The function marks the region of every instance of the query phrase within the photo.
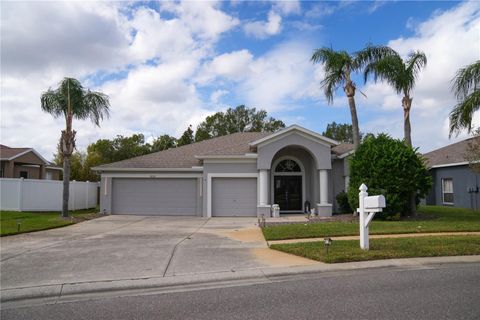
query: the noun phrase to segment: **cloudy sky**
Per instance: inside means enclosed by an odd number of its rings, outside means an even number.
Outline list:
[[[420,77],[413,93],[412,122],[413,143],[425,152],[462,138],[448,139],[448,114],[455,102],[448,86],[457,69],[480,58],[480,2],[388,1],[328,1],[199,2],[81,2],[11,2],[1,1],[1,144],[33,147],[51,159],[64,122],[40,111],[40,94],[50,87],[54,88],[63,77],[76,77],[87,87],[107,93],[111,102],[111,118],[96,129],[90,122],[75,121],[78,149],[85,149],[88,144],[102,138],[142,133],[149,139],[165,133],[178,136],[191,124],[195,127],[204,117],[217,111],[242,104],[267,110],[274,117],[321,132],[329,122],[351,122],[344,92],[338,92],[333,105],[327,104],[319,86],[323,73],[321,66],[312,64],[309,60],[314,49],[324,46],[355,52],[369,43],[389,45],[405,56],[412,50],[423,50],[427,55],[428,65]],[[400,98],[385,84],[365,84],[357,77],[357,85],[366,97],[358,93],[356,98],[361,132],[386,132],[395,137],[403,137],[403,117]]]

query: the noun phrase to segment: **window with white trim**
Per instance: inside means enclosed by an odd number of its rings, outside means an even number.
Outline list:
[[[446,204],[453,204],[454,202],[453,183],[453,179],[451,178],[443,178],[442,181],[442,195],[443,203]]]

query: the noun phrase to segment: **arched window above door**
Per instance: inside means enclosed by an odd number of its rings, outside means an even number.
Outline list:
[[[291,159],[286,159],[280,162],[279,162],[275,168],[275,172],[301,172],[301,169],[298,163],[295,161]]]

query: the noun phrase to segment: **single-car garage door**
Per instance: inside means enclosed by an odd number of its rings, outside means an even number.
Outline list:
[[[189,216],[196,215],[198,197],[197,188],[197,180],[188,178],[171,179],[167,178],[153,179],[114,178],[112,182],[112,214],[167,215],[185,215]]]
[[[212,216],[256,216],[257,202],[257,182],[256,178],[212,178]]]

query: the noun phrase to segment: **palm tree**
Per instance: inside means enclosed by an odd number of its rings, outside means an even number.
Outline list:
[[[322,88],[329,104],[333,103],[333,97],[336,90],[341,86],[342,86],[347,97],[350,110],[352,123],[354,148],[357,149],[360,143],[360,133],[356,108],[355,99],[356,86],[351,77],[351,73],[358,71],[362,66],[355,56],[350,55],[347,51],[336,51],[330,48],[325,47],[315,50],[311,58],[312,63],[320,63],[324,65],[325,75],[320,84]]]
[[[324,91],[328,103],[332,104],[334,93],[341,85],[348,99],[352,122],[354,148],[357,149],[360,143],[360,131],[356,109],[355,98],[356,86],[351,77],[352,73],[357,72],[368,63],[372,61],[377,61],[390,54],[392,50],[387,47],[375,47],[377,50],[363,50],[352,55],[345,51],[336,51],[328,47],[324,47],[315,50],[310,60],[315,63],[321,63],[324,65],[325,75],[320,84]],[[367,46],[367,48],[375,48],[372,46]]]
[[[426,67],[427,61],[426,55],[420,51],[415,51],[409,54],[406,60],[403,60],[401,56],[394,50],[386,46],[373,46],[369,45],[358,54],[365,63],[364,76],[365,83],[370,75],[372,75],[376,83],[378,80],[385,81],[393,87],[397,94],[403,94],[402,101],[402,105],[404,113],[404,142],[408,147],[412,147],[410,116],[410,112],[412,105],[413,97],[411,97],[411,92],[415,85],[415,83],[422,68]],[[410,209],[412,215],[416,215],[416,191],[410,196]]]
[[[84,120],[89,118],[95,125],[99,126],[100,121],[109,116],[109,109],[110,105],[108,96],[99,92],[93,92],[84,88],[78,80],[71,78],[64,78],[59,84],[58,88],[54,90],[49,89],[41,95],[41,106],[42,110],[52,115],[56,118],[64,116],[66,121],[66,129],[61,131],[61,135],[59,143],[59,151],[63,160],[63,183],[62,216],[68,217],[69,186],[70,179],[70,159],[75,149],[75,137],[76,131],[72,129],[72,122],[73,118]]]
[[[359,59],[366,62],[364,72],[365,83],[370,75],[372,75],[376,83],[378,80],[385,81],[393,87],[397,94],[403,94],[402,101],[402,105],[404,113],[404,139],[407,146],[412,147],[411,134],[410,113],[413,97],[411,97],[411,93],[415,85],[415,83],[422,68],[426,67],[427,61],[426,55],[420,51],[416,51],[409,54],[405,61],[399,54],[391,48],[384,46],[369,46],[357,54],[363,58]]]
[[[472,130],[472,124],[473,114],[480,109],[480,60],[477,61],[463,68],[459,69],[453,81],[452,89],[457,99],[458,103],[450,113],[450,137],[455,131],[457,134],[463,129],[467,129],[469,134]]]

